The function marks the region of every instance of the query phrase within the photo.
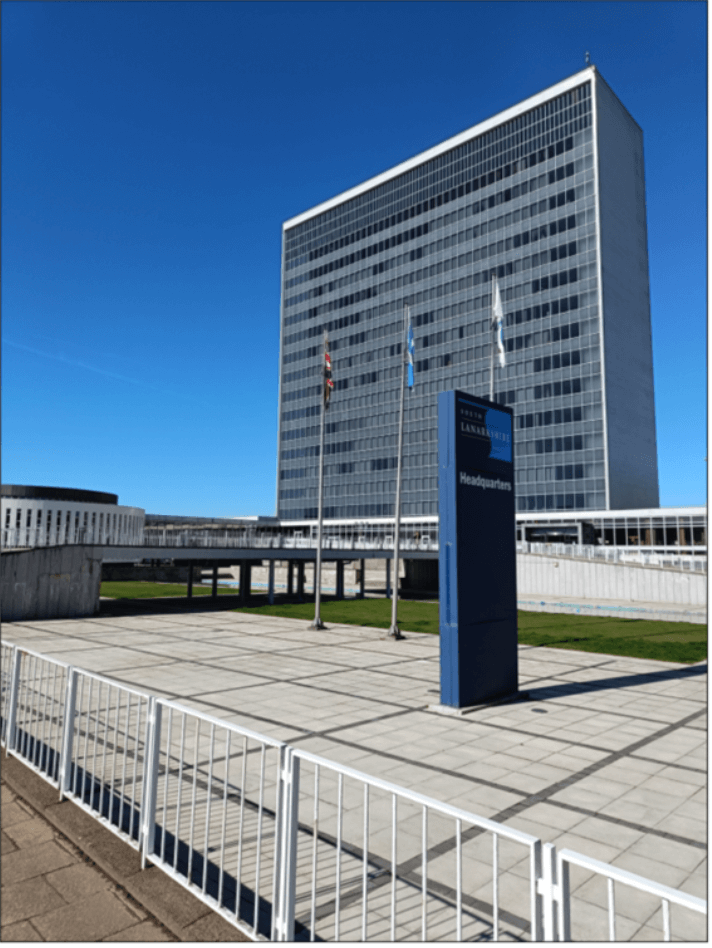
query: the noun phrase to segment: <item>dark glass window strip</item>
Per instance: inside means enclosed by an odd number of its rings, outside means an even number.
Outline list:
[[[583,493],[570,494],[544,495],[539,495],[524,497],[519,497],[517,501],[518,510],[522,511],[533,510],[562,510],[566,509],[571,510],[584,508],[585,502],[585,497]]]
[[[371,235],[428,209],[432,198],[439,196],[446,202],[464,194],[466,183],[473,189],[483,187],[563,151],[563,140],[590,124],[590,83],[585,84],[544,105],[403,174],[392,180],[290,229],[284,236],[286,262],[293,266],[295,258],[318,250],[320,255]],[[348,229],[348,233],[334,239],[329,238],[334,229]]]

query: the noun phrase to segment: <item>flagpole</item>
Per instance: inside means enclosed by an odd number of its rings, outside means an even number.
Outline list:
[[[392,617],[388,635],[396,639],[403,639],[398,627],[397,620],[398,589],[399,581],[399,550],[400,528],[402,458],[403,448],[404,412],[406,369],[408,358],[408,343],[406,334],[406,341],[403,347],[403,354],[401,380],[400,415],[398,450],[397,482],[396,487],[394,549],[394,570],[392,592]],[[404,304],[404,323],[407,335],[408,317],[408,305]]]
[[[321,394],[322,404],[319,461],[318,510],[317,545],[314,583],[315,597],[315,615],[314,620],[310,628],[320,630],[327,628],[322,621],[320,616],[321,594],[322,533],[323,527],[323,494],[325,423],[326,405],[326,390],[327,381],[324,366],[322,366],[323,385]],[[321,362],[325,363],[327,346],[327,336],[325,332],[324,337],[324,351]]]
[[[495,274],[492,272],[491,281],[491,328],[490,381],[490,395],[489,400],[494,403],[494,375],[495,363],[494,359],[495,339],[495,332],[496,332],[494,316],[495,292]]]

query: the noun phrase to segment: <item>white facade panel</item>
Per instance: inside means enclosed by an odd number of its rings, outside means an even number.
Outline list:
[[[1,501],[0,514],[2,525],[3,548],[60,545],[66,543],[107,544],[129,544],[140,541],[143,537],[145,510],[137,507],[96,503],[86,503],[70,500],[65,501],[18,497],[3,497]]]

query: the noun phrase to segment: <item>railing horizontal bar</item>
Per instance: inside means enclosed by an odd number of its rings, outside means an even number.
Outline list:
[[[76,668],[78,674],[84,677],[90,678],[94,681],[116,687],[127,693],[130,693],[135,696],[148,700],[152,695],[148,692],[140,690],[111,678],[98,673]]]
[[[634,887],[653,895],[666,899],[677,904],[705,914],[707,910],[707,902],[704,900],[633,873],[567,849],[563,849],[558,852],[560,860],[600,874],[615,881]]]
[[[530,845],[537,841],[537,837],[493,821],[403,787],[329,760],[299,748],[294,748],[294,754],[301,759],[314,763],[327,770],[339,773],[390,793],[395,793],[402,798],[431,809],[443,815],[452,817],[524,844]]]
[[[267,746],[278,748],[282,746],[284,742],[233,723],[193,708],[188,707],[172,700],[157,697],[157,703],[165,707],[174,709],[188,716],[197,718],[207,723],[222,727],[234,733],[247,737]]]
[[[70,667],[70,663],[65,662],[61,660],[50,657],[43,653],[41,653],[27,647],[16,645],[17,651],[38,658],[46,662],[55,664],[66,669],[66,668]],[[6,647],[11,648],[15,647],[12,643],[2,642],[3,646]]]

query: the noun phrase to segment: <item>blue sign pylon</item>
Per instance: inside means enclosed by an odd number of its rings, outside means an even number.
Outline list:
[[[512,409],[460,391],[446,391],[438,396],[439,456],[439,551],[441,687],[441,704],[457,709],[516,696],[518,690],[516,559]]]

